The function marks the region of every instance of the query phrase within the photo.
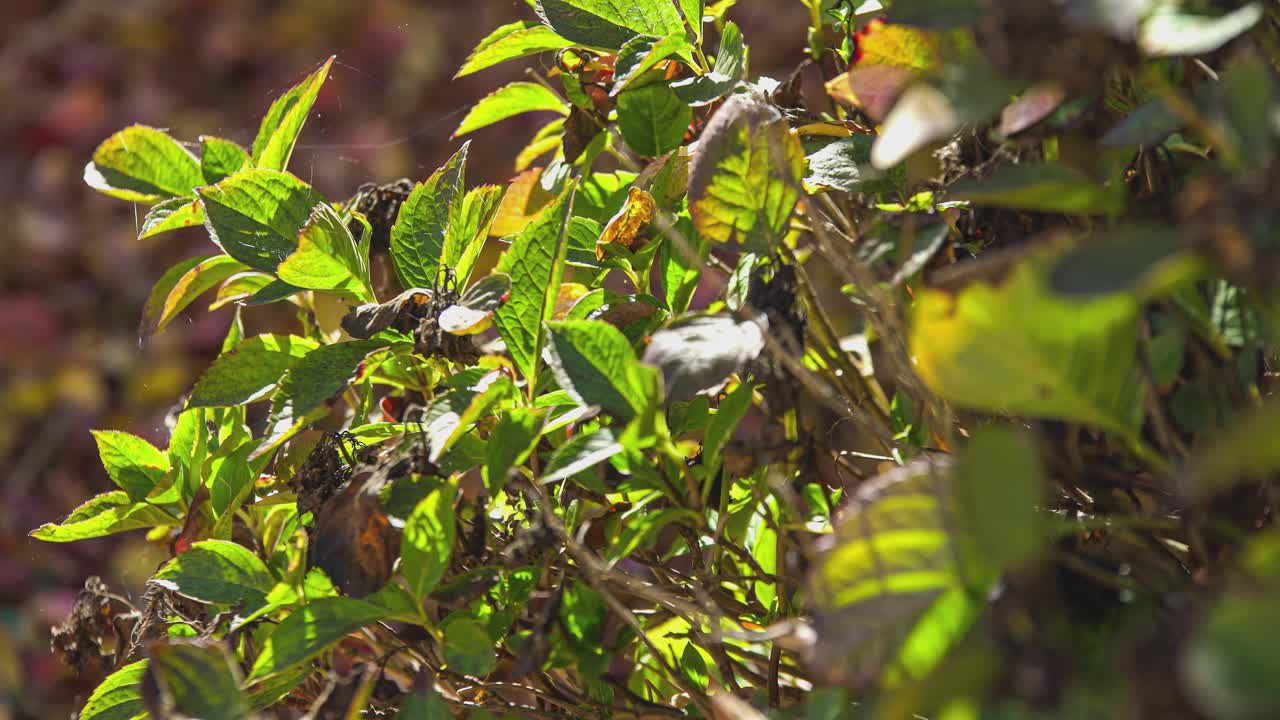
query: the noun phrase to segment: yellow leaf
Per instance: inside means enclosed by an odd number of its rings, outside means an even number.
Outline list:
[[[656,205],[654,198],[645,190],[635,187],[631,187],[623,207],[611,218],[598,239],[596,251],[597,259],[604,260],[604,247],[609,244],[617,244],[627,248],[631,247],[640,231],[652,221]]]

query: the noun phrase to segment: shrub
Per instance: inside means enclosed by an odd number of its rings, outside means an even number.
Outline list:
[[[524,112],[552,117],[518,157],[509,186],[467,186],[468,144],[425,180],[369,184],[343,203],[325,199],[286,168],[332,58],[271,105],[250,148],[210,135],[189,146],[152,127],[130,126],[104,141],[84,171],[89,186],[129,202],[150,204],[141,237],[203,224],[218,252],[179,263],[158,280],[142,312],[145,333],[159,332],[205,292],[239,308],[219,356],[176,407],[168,448],[116,430],[95,433],[103,463],[117,487],[32,535],[58,543],[141,529],[173,551],[135,608],[92,578],[54,644],[72,662],[111,669],[80,718],[289,716],[792,717],[1275,716],[1279,574],[1274,530],[1277,406],[1267,401],[1275,324],[1278,14],[1263,3],[1031,3],[1014,0],[810,1],[809,59],[789,78],[753,77],[731,0],[538,0],[537,19],[504,25],[483,40],[458,74],[554,52],[550,70],[497,89],[470,109],[457,137]],[[295,333],[250,333],[256,305],[295,305]]]

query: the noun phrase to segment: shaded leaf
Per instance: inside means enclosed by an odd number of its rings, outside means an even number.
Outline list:
[[[346,635],[387,616],[388,610],[366,602],[346,597],[315,597],[288,615],[266,639],[250,673],[250,678],[255,679],[286,670],[319,655]]]
[[[545,358],[561,387],[580,404],[601,406],[624,422],[630,421],[643,406],[643,397],[627,383],[626,368],[637,361],[630,343],[621,332],[606,322],[590,320],[548,323]]]
[[[140,660],[120,668],[105,678],[89,696],[77,717],[81,720],[135,720],[146,712],[142,697],[142,682],[147,672],[148,660]]]
[[[207,227],[211,237],[227,254],[252,268],[273,273],[278,265],[295,250],[299,233],[310,217],[313,208],[324,201],[309,186],[290,174],[273,170],[248,170],[232,176],[215,185],[198,188],[198,193],[204,206]]]
[[[201,136],[201,171],[205,184],[214,184],[247,167],[251,162],[247,151],[234,142],[213,136]]]
[[[991,175],[982,179],[963,179],[951,185],[948,191],[948,199],[968,201],[976,205],[980,205],[1071,214],[1092,214],[1117,213],[1123,210],[1124,197],[1114,190],[1101,186],[1068,166],[1053,163],[1008,165],[1000,167]]]
[[[298,336],[268,334],[245,339],[232,350],[221,355],[213,362],[196,383],[187,402],[187,407],[228,406],[243,405],[263,398],[301,357],[319,346],[315,341]]]
[[[668,403],[689,401],[698,394],[718,391],[727,380],[730,374],[739,371],[764,349],[763,333],[759,325],[752,321],[740,322],[730,314],[684,318],[653,334],[642,358],[643,363],[657,367],[662,373]]]
[[[184,196],[171,198],[153,206],[144,218],[138,236],[140,240],[170,231],[188,227],[203,226],[204,220],[203,209],[198,200]]]
[[[240,690],[241,673],[232,656],[221,643],[172,640],[147,645],[149,661],[148,670],[159,692],[157,702],[150,703],[153,716],[173,715],[211,720],[240,720],[248,715],[248,705]]]
[[[614,82],[610,92],[610,96],[616,96],[631,85],[631,83],[669,57],[690,47],[689,42],[684,32],[680,31],[658,38],[641,35],[631,39],[619,50],[614,67]]]
[[[493,671],[497,663],[493,641],[482,626],[470,618],[463,616],[452,616],[443,623],[445,661],[450,669],[465,675],[484,676]]]
[[[617,106],[619,127],[627,144],[641,156],[654,157],[675,149],[681,144],[692,117],[692,110],[667,84],[652,84],[626,90],[618,97]]]
[[[672,88],[683,102],[693,107],[703,106],[712,103],[730,92],[746,77],[746,52],[741,33],[737,25],[732,22],[726,22],[722,30],[720,49],[710,72],[677,81],[672,84]]]

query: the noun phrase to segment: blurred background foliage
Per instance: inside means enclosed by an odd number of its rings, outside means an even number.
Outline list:
[[[251,141],[264,107],[328,55],[339,57],[294,155],[293,168],[328,198],[349,198],[361,183],[423,178],[457,149],[449,134],[476,99],[523,74],[517,63],[450,80],[476,42],[497,26],[529,13],[520,0],[447,1],[231,0],[7,0],[0,28],[0,218],[0,401],[0,719],[68,717],[101,678],[92,672],[77,676],[49,651],[49,629],[66,617],[86,576],[99,575],[115,590],[135,598],[167,553],[136,534],[63,545],[47,545],[26,537],[31,528],[63,517],[86,498],[112,487],[98,459],[90,429],[122,429],[163,445],[167,412],[218,352],[232,308],[209,312],[197,302],[165,332],[139,342],[139,312],[156,277],[177,261],[210,250],[203,227],[136,241],[142,211],[94,192],[81,181],[84,163],[104,136],[134,122],[168,128],[179,139],[210,132],[243,143]],[[752,68],[765,74],[784,74],[803,58],[806,12],[800,4],[749,3],[735,17],[752,40]],[[475,133],[469,173],[474,182],[504,183],[515,173],[511,162],[544,118],[528,115]],[[265,331],[272,311],[283,326],[291,320],[287,304],[258,309]]]

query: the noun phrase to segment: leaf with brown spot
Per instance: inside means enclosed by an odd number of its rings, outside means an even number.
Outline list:
[[[379,590],[391,576],[393,564],[399,552],[399,532],[392,527],[379,498],[382,482],[369,483],[375,473],[369,473],[357,477],[339,494],[325,503],[318,513],[312,546],[312,564],[322,569],[343,593],[352,597],[364,597]]]

